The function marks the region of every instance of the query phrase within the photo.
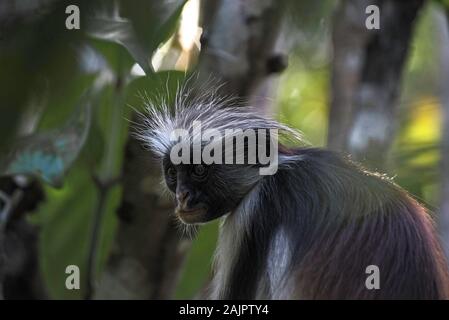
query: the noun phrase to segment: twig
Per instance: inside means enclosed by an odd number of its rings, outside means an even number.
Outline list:
[[[113,100],[112,113],[110,125],[110,131],[102,164],[101,164],[99,177],[92,175],[92,178],[98,190],[98,200],[93,219],[93,226],[88,254],[87,265],[86,290],[84,298],[88,300],[92,299],[94,291],[96,272],[98,244],[100,230],[103,219],[107,197],[110,190],[114,185],[120,181],[120,178],[114,177],[116,174],[116,158],[119,150],[118,142],[120,137],[123,119],[122,111],[124,95],[123,76],[117,75],[115,82],[115,88]]]
[[[85,300],[89,300],[92,298],[94,291],[96,271],[96,266],[98,251],[98,242],[100,233],[101,223],[102,223],[105,210],[104,210],[108,194],[111,188],[117,184],[120,180],[120,178],[115,178],[104,182],[93,174],[92,178],[97,188],[98,192],[98,200],[96,209],[94,215],[94,220],[89,247],[89,252],[87,261],[86,290],[84,298]]]

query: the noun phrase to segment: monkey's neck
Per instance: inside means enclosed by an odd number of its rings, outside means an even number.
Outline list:
[[[297,182],[303,180],[292,177],[291,171],[279,170],[275,176],[265,176],[245,198],[236,210],[224,218],[221,225],[215,261],[215,275],[213,284],[214,288],[212,297],[218,299],[286,299],[290,291],[286,272],[291,265],[300,261],[310,246],[310,236],[314,231],[314,226],[319,225],[319,220],[323,218],[318,214],[303,214],[312,211],[307,207],[309,202],[305,197],[301,197],[301,193],[308,194],[307,186],[302,190],[298,190]]]
[[[225,218],[221,227],[216,259],[215,288],[213,298],[227,299],[284,298],[364,298],[383,297],[388,299],[407,298],[418,298],[433,299],[448,296],[447,281],[449,277],[443,255],[430,221],[423,208],[397,187],[374,174],[369,174],[348,163],[331,153],[315,149],[300,151],[308,157],[302,161],[291,164],[291,169],[280,170],[273,176],[264,177],[247,196],[236,211]],[[384,291],[363,290],[365,266],[378,265],[385,270],[405,270],[401,275],[384,284]],[[357,264],[347,258],[357,254]],[[344,282],[360,284],[353,287],[340,284]]]
[[[270,286],[269,279],[270,275],[262,274],[261,270],[267,270],[268,255],[277,253],[273,251],[273,238],[276,237],[278,220],[274,217],[263,217],[269,210],[259,210],[268,204],[260,192],[262,184],[256,187],[248,194],[236,210],[224,218],[220,227],[220,232],[215,260],[215,272],[212,297],[216,299],[241,299],[270,298]],[[270,228],[265,227],[266,220],[270,218]]]

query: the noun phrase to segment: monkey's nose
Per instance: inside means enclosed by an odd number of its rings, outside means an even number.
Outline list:
[[[187,200],[189,197],[189,192],[187,191],[181,191],[176,194],[177,201],[181,204],[182,204],[187,201]]]

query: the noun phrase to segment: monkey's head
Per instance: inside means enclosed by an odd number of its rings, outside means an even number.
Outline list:
[[[260,178],[257,169],[247,166],[245,170],[243,165],[193,164],[183,164],[175,165],[168,159],[163,161],[163,169],[165,182],[169,190],[175,195],[176,205],[175,213],[184,223],[203,223],[222,216],[234,210],[250,190],[257,182]]]
[[[150,103],[147,106],[148,115],[144,115],[143,126],[139,129],[138,136],[153,152],[161,162],[165,184],[174,196],[176,203],[176,215],[183,222],[189,224],[203,223],[220,217],[235,210],[250,191],[264,176],[261,169],[267,167],[267,158],[278,160],[277,138],[281,135],[288,138],[299,139],[297,132],[271,119],[266,118],[257,113],[251,108],[237,105],[231,101],[215,97],[203,97],[177,102],[173,109],[163,105],[156,106]]]

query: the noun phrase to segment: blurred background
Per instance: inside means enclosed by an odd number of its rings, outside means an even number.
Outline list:
[[[191,85],[212,86],[223,82],[220,92],[241,97],[259,109],[302,131],[306,140],[314,146],[326,147],[349,155],[372,170],[386,173],[428,207],[434,217],[447,253],[449,249],[449,9],[448,0],[340,0],[283,0],[136,0],[130,1],[0,0],[0,195],[0,295],[6,299],[186,299],[202,297],[209,281],[218,228],[217,222],[202,226],[196,236],[186,234],[173,223],[172,202],[161,192],[159,167],[133,137],[133,125],[139,125],[135,113],[144,110],[144,99],[171,102],[181,84],[192,78]],[[69,290],[66,286],[68,265],[79,266],[81,279],[79,289]],[[373,17],[366,9],[370,4],[379,7],[379,29],[368,29],[365,22]]]

